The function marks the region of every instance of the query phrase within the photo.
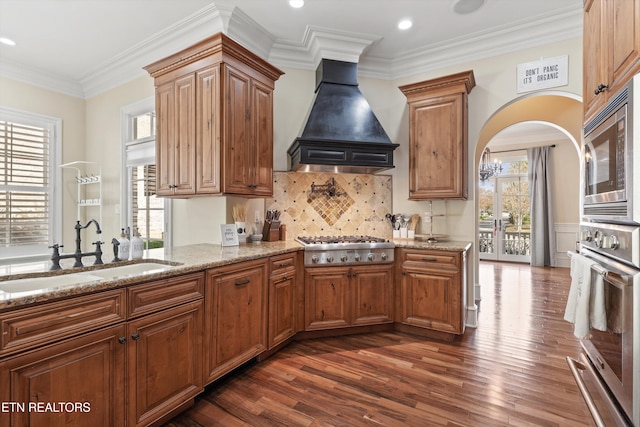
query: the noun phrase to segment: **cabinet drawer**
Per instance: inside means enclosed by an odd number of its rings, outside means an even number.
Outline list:
[[[2,332],[0,354],[1,356],[56,341],[60,339],[76,335],[120,322],[125,320],[125,291],[121,289],[71,299],[17,310],[0,315],[0,323]]]
[[[296,266],[296,253],[295,253],[278,256],[270,258],[270,275],[273,276],[279,275],[287,271],[295,270]]]
[[[404,262],[419,263],[427,265],[428,264],[437,264],[443,266],[450,266],[459,267],[459,253],[440,251],[403,251],[401,260]]]
[[[129,318],[136,317],[158,311],[166,308],[170,308],[182,303],[193,301],[202,298],[204,293],[204,273],[197,273],[181,276],[171,279],[156,281],[141,285],[136,285],[128,288],[128,314]]]

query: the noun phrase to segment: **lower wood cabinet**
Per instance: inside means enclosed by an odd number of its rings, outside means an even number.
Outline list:
[[[297,265],[298,259],[296,253],[272,257],[270,260],[270,273],[268,295],[268,347],[270,349],[284,342],[295,335],[296,331],[296,305],[298,285]]]
[[[4,349],[9,355],[0,360],[0,402],[14,402],[18,406],[0,412],[0,426],[30,427],[71,426],[84,427],[145,426],[155,422],[192,399],[203,390],[202,355],[204,273],[197,273],[131,286],[125,289],[94,294],[12,311],[0,314],[0,323],[11,338]],[[91,330],[91,318],[96,322]],[[73,322],[77,325],[74,335]]]
[[[371,266],[343,267],[313,267],[305,269],[305,330],[315,330],[375,324],[392,322],[392,288],[392,265],[375,265]]]
[[[399,257],[401,264],[399,275],[399,298],[398,323],[454,334],[463,334],[465,329],[466,269],[466,252],[454,252],[426,250],[399,250]]]
[[[210,382],[259,354],[267,348],[267,259],[235,264],[224,268],[207,271],[205,294],[205,383]]]
[[[128,421],[127,426],[144,426],[156,420],[195,396],[203,390],[202,359],[203,301],[196,301],[154,314],[142,317],[127,324],[127,334],[129,342],[127,343],[128,381]]]
[[[31,427],[45,426],[50,427],[108,427],[125,425],[125,364],[126,346],[120,341],[125,339],[125,327],[123,323],[53,345],[47,346],[0,362],[0,403],[15,405],[0,412],[0,426]],[[59,402],[66,402],[63,408]]]

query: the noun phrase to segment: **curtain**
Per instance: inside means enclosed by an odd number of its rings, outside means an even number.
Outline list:
[[[552,199],[552,191],[550,171],[550,161],[551,147],[546,146],[527,149],[529,169],[528,175],[529,179],[531,215],[531,266],[555,266],[554,254],[556,247]]]

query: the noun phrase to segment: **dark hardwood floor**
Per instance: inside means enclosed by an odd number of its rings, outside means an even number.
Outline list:
[[[244,368],[209,387],[192,408],[167,423],[165,427],[206,426],[560,426],[594,426],[593,422],[566,363],[565,356],[579,354],[579,342],[573,337],[571,325],[562,320],[570,281],[568,268],[538,268],[517,264],[482,262],[480,266],[480,281],[482,288],[478,328],[466,330],[464,336],[450,343],[394,332],[386,332],[294,342],[266,361]]]

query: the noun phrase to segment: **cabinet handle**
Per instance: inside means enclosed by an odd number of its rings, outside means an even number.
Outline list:
[[[607,88],[608,90],[608,85],[604,84],[600,83],[597,88],[594,90],[594,94],[597,95],[604,92]]]
[[[335,290],[335,287],[333,283],[331,283],[332,290]]]
[[[240,281],[235,283],[236,286],[240,286],[245,285],[251,282],[250,281],[250,280],[247,279],[247,280]]]
[[[286,262],[284,263],[280,263],[278,266],[282,268],[285,267],[290,266],[293,264],[290,262]]]
[[[118,340],[120,344],[125,344],[126,342],[126,337],[122,336],[124,337],[119,337]]]
[[[407,272],[406,274],[406,271],[403,271],[402,274],[404,276],[406,276]]]
[[[136,334],[132,334],[131,337],[134,340],[138,340],[140,336],[139,337],[139,333],[134,333]]]
[[[422,261],[429,261],[434,262],[432,261],[437,261],[437,258],[433,257],[424,257],[423,256]]]
[[[174,189],[177,188],[177,185],[172,184],[168,185],[169,190],[170,189]]]
[[[285,275],[282,279],[277,281],[273,283],[274,285],[277,284],[287,281],[290,279],[289,277]]]

